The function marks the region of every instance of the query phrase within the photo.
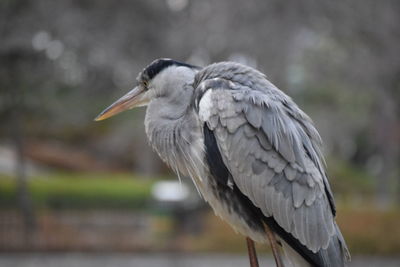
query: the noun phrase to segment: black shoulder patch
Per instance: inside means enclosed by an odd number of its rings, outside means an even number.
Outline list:
[[[154,78],[160,72],[168,67],[173,66],[183,66],[191,68],[198,68],[198,67],[185,63],[177,61],[170,59],[163,58],[161,59],[157,59],[155,60],[151,63],[143,70],[142,75],[146,80],[150,80]]]
[[[205,122],[203,129],[204,133],[204,140],[206,152],[206,159],[212,176],[218,180],[222,184],[226,185],[230,174],[227,168],[224,163],[217,144],[214,134],[208,127]]]

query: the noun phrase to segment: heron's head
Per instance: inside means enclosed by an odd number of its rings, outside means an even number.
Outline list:
[[[137,86],[120,98],[98,115],[95,119],[97,121],[106,119],[121,112],[135,107],[146,106],[153,100],[157,98],[164,97],[167,99],[178,99],[183,90],[185,85],[192,82],[195,74],[200,69],[197,67],[170,59],[158,59],[154,61],[140,72],[137,78]]]

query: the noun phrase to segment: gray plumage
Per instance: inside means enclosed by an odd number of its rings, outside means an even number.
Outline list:
[[[292,100],[268,81],[264,75],[250,68],[234,63],[219,63],[207,67],[198,74],[195,86],[206,98],[199,101],[199,114],[206,113],[206,116],[199,118],[212,130],[216,133],[217,142],[225,163],[230,171],[235,182],[243,193],[251,199],[254,204],[262,210],[265,215],[274,217],[281,227],[298,239],[301,243],[315,253],[329,254],[330,245],[339,245],[339,249],[347,256],[348,252],[334,219],[335,207],[323,165],[323,157],[320,150],[321,139],[308,116],[299,109]],[[202,101],[209,101],[212,103],[202,108]]]
[[[150,143],[164,161],[176,172],[191,177],[199,192],[219,216],[228,222],[235,230],[260,242],[267,242],[262,223],[271,223],[289,255],[297,254],[292,257],[294,266],[312,265],[329,266],[343,266],[350,257],[345,242],[335,221],[335,205],[326,174],[321,147],[321,139],[310,118],[286,95],[266,79],[265,75],[252,68],[240,64],[229,62],[216,63],[202,69],[177,62],[163,59],[151,63],[138,77],[139,87],[146,83],[146,97],[148,104],[145,121],[146,132]]]

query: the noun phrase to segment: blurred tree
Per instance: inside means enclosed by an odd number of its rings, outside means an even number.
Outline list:
[[[0,51],[0,60],[3,65],[8,67],[0,69],[0,85],[3,90],[2,96],[4,104],[1,111],[4,124],[7,125],[9,139],[12,141],[15,149],[15,171],[17,194],[17,199],[23,219],[25,233],[25,240],[27,244],[31,244],[32,236],[36,226],[34,213],[30,193],[28,189],[24,152],[24,115],[25,111],[24,102],[24,91],[28,83],[29,79],[24,79],[26,78],[21,71],[28,62],[36,61],[36,54],[24,50],[14,49],[10,49],[6,51]],[[6,22],[8,18],[18,13],[20,7],[14,3],[7,3],[6,9],[2,10],[4,21],[2,20],[0,36],[4,37]]]

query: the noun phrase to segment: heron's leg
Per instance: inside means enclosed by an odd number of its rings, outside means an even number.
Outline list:
[[[250,267],[259,267],[258,259],[257,257],[256,250],[254,245],[254,241],[251,239],[247,237],[246,238],[248,251],[250,263]]]
[[[281,254],[278,247],[278,243],[276,239],[275,235],[271,230],[268,225],[265,225],[265,230],[270,243],[273,254],[276,264],[277,267],[284,267],[282,259]]]

